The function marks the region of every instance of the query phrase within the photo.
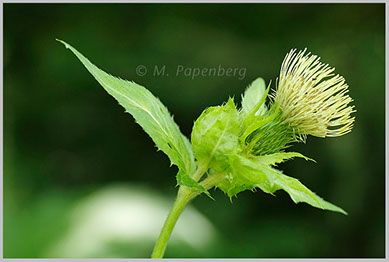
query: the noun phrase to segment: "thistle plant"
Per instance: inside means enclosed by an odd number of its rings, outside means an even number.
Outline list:
[[[347,214],[343,209],[326,201],[311,191],[295,178],[283,174],[274,166],[286,160],[296,157],[313,160],[299,153],[284,151],[295,142],[305,142],[308,135],[324,138],[341,136],[351,131],[354,122],[352,100],[348,95],[348,87],[343,77],[334,74],[334,68],[320,62],[320,58],[304,51],[291,50],[286,56],[281,66],[280,74],[274,90],[270,92],[270,83],[266,88],[264,79],[258,78],[247,88],[242,96],[241,108],[237,108],[233,98],[229,98],[227,102],[219,106],[211,106],[204,110],[194,124],[190,142],[182,133],[165,106],[147,89],[135,83],[112,76],[101,70],[70,45],[62,41],[58,40],[74,53],[87,69],[109,94],[113,96],[136,120],[150,136],[158,148],[168,156],[172,164],[178,167],[177,179],[178,191],[176,200],[166,220],[152,253],[152,258],[159,258],[163,257],[168,241],[177,220],[187,204],[193,199],[203,193],[211,197],[209,190],[215,187],[221,189],[230,199],[245,190],[253,191],[258,188],[266,193],[271,194],[278,190],[285,190],[295,203],[304,202],[321,209]]]

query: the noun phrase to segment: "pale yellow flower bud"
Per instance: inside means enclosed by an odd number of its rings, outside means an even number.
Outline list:
[[[354,107],[348,104],[354,100],[347,95],[348,87],[343,77],[333,73],[335,69],[326,64],[320,62],[320,57],[309,53],[305,54],[306,49],[297,53],[293,48],[286,56],[282,64],[278,81],[278,85],[276,90],[272,95],[274,104],[280,106],[283,121],[287,122],[299,135],[311,135],[319,137],[334,137],[343,135],[351,131],[354,121],[354,117],[351,117],[351,113],[355,112]]]

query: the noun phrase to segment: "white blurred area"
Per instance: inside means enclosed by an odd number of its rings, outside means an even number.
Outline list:
[[[75,258],[115,256],[110,249],[110,243],[120,243],[124,248],[127,244],[129,248],[134,244],[144,243],[151,255],[152,249],[170,209],[173,205],[174,199],[164,197],[147,188],[133,185],[111,185],[95,192],[80,201],[72,211],[69,231],[63,238],[53,244],[47,253],[47,257]],[[189,205],[180,217],[169,241],[169,246],[184,244],[200,251],[210,246],[215,241],[216,231],[212,224],[196,209]]]

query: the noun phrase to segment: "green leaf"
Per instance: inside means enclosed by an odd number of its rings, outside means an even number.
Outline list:
[[[269,114],[263,116],[259,116],[251,115],[253,116],[246,115],[244,119],[243,120],[243,133],[240,138],[243,143],[250,134],[266,125],[272,121],[277,117],[279,112],[279,108],[277,107],[275,111],[272,113],[268,112]]]
[[[262,190],[268,193],[272,193],[280,189],[282,189],[287,192],[295,203],[304,202],[309,204],[314,207],[341,213],[347,215],[347,213],[342,209],[326,201],[312,192],[306,187],[298,180],[294,178],[284,175],[281,171],[274,169],[270,167],[265,167],[261,169],[270,177],[270,173],[273,173],[273,178],[272,185],[266,183],[265,186],[257,186]]]
[[[296,157],[304,158],[305,160],[309,161],[309,160],[314,162],[316,161],[303,155],[297,152],[278,152],[280,153],[275,153],[266,155],[258,156],[254,156],[253,159],[256,162],[265,165],[275,165],[279,163],[281,163],[289,159]]]
[[[341,213],[345,215],[349,215],[348,214],[346,211],[339,207],[325,200],[319,196],[313,193],[318,201],[319,201],[321,205],[324,210],[328,210]]]
[[[254,185],[244,183],[241,179],[238,183],[238,181],[233,179],[232,176],[227,176],[227,177],[217,183],[216,187],[218,188],[228,195],[229,196],[231,201],[232,201],[232,197],[237,195],[239,193],[246,190],[250,190],[252,191],[254,190],[256,186]]]
[[[136,121],[149,135],[160,150],[167,154],[170,159],[171,163],[178,166],[180,170],[178,177],[188,185],[194,186],[198,183],[191,180],[190,176],[194,171],[195,168],[193,152],[189,140],[180,132],[179,128],[165,106],[149,91],[145,88],[135,83],[115,77],[104,72],[94,65],[73,47],[63,41],[58,40],[74,53],[87,69],[109,94],[113,96],[125,109],[129,113],[134,117]]]
[[[276,191],[281,189],[287,192],[295,203],[304,202],[309,204],[312,206],[319,208],[347,214],[344,210],[322,199],[312,192],[299,181],[296,179],[285,175],[280,171],[269,166],[255,162],[242,156],[237,155],[233,156],[230,156],[230,162],[232,173],[228,181],[230,182],[229,187],[225,180],[220,188],[231,197],[251,186],[259,188],[266,193],[272,194]]]
[[[265,82],[262,78],[258,78],[247,88],[242,96],[242,112],[244,115],[248,114],[260,101],[259,109],[254,112],[255,115],[263,115],[267,112],[267,108],[264,102],[267,96],[267,94]]]
[[[239,142],[238,137],[240,130],[240,125],[238,112],[232,99],[230,99],[224,106],[211,107],[205,110],[196,121],[193,128],[191,139],[194,152],[199,166],[207,168],[211,168],[218,172],[223,171],[228,168],[228,154],[235,154],[239,149]]]
[[[208,192],[208,190],[207,192],[203,186],[202,186],[188,175],[188,173],[186,173],[182,170],[180,169],[176,177],[178,186],[179,185],[190,187],[192,187],[196,188],[210,196]]]
[[[231,168],[231,172],[227,175],[225,179],[219,182],[216,186],[228,195],[230,198],[247,189],[251,190],[261,183],[266,183],[268,179],[265,173],[257,169],[257,165],[244,157],[237,155],[229,155],[229,163]]]

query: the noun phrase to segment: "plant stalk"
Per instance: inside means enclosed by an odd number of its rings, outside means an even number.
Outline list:
[[[193,199],[203,192],[199,190],[194,188],[190,188],[185,186],[180,186],[177,196],[177,198],[165,222],[155,246],[151,256],[151,258],[162,258],[165,252],[168,241],[175,225],[179,217],[183,211],[186,205]],[[215,174],[204,179],[200,184],[207,190],[213,187],[226,176],[224,175],[226,174],[220,173],[219,174]]]
[[[184,208],[192,198],[191,189],[187,187],[180,186],[178,193],[177,198],[168,216],[162,229],[158,239],[155,245],[151,258],[162,258],[165,252],[166,246],[175,225]]]

